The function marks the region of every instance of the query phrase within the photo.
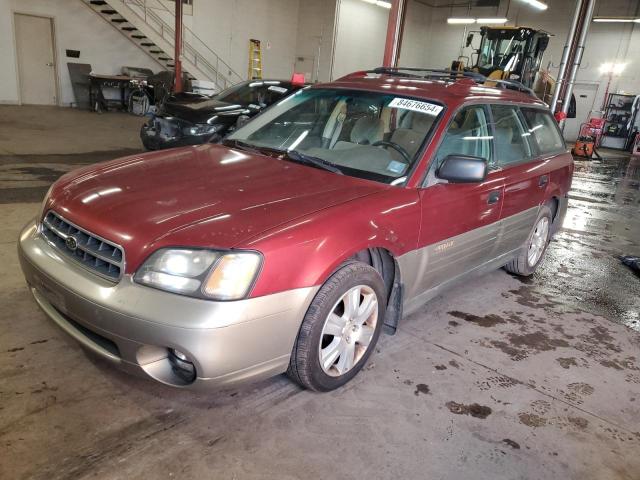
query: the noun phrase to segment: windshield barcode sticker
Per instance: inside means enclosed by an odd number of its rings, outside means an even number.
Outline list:
[[[389,103],[389,107],[404,109],[410,110],[434,116],[436,116],[443,110],[442,106],[425,102],[403,98],[395,98]]]

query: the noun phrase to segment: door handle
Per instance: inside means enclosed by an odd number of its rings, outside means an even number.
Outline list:
[[[539,179],[538,187],[543,187],[547,185],[549,180],[549,179],[548,175],[542,175]]]
[[[489,195],[487,201],[488,204],[494,204],[498,202],[500,198],[500,191],[493,191],[489,193]]]
[[[46,62],[46,66],[52,67],[54,64],[52,62],[48,62],[47,64]]]

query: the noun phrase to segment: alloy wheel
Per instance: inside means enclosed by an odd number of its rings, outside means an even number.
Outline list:
[[[378,301],[377,296],[373,289],[365,285],[359,285],[350,289],[338,300],[325,320],[320,339],[319,352],[320,365],[325,373],[334,377],[343,375],[352,369],[363,356],[368,349],[375,332],[378,319]]]
[[[549,231],[549,219],[544,215],[537,223],[529,243],[527,258],[529,266],[531,267],[535,266],[540,259],[545,249]]]

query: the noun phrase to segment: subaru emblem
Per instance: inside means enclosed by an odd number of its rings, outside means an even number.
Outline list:
[[[78,243],[76,238],[72,236],[68,236],[65,240],[65,244],[68,249],[72,251],[76,250],[78,246]]]

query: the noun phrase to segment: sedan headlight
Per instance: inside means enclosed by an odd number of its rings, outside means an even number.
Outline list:
[[[183,127],[183,134],[196,136],[201,135],[205,135],[212,134],[216,133],[221,130],[225,126],[222,124],[217,124],[213,125],[205,124],[196,124],[190,127]]]
[[[254,252],[220,252],[208,250],[174,249],[161,249],[151,255],[134,276],[135,282],[171,292],[195,297],[222,300],[237,300],[245,297],[253,284],[261,264],[261,256]]]

